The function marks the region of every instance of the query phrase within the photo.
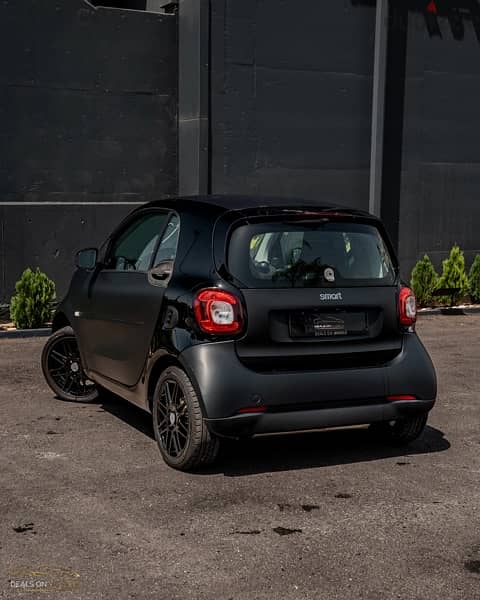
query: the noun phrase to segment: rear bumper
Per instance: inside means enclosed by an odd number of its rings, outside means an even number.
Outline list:
[[[368,424],[376,422],[395,420],[399,418],[428,412],[434,405],[435,400],[417,400],[386,403],[375,403],[352,407],[330,408],[279,413],[247,414],[237,415],[223,419],[205,419],[210,431],[217,435],[226,437],[249,436],[259,434],[307,430],[352,425]]]
[[[427,412],[433,406],[437,391],[435,371],[427,353],[416,334],[407,334],[404,339],[402,349],[394,360],[382,366],[344,369],[329,369],[313,371],[259,372],[247,368],[238,358],[233,341],[201,344],[190,347],[180,354],[180,359],[192,382],[203,405],[203,414],[212,432],[233,436],[350,425],[392,420],[409,413]],[[261,405],[267,407],[267,413],[258,414],[237,414],[240,410]],[[414,395],[418,400],[387,402],[387,395]]]

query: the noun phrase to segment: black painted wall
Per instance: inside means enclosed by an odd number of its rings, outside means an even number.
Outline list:
[[[212,192],[245,192],[313,197],[364,208],[368,207],[372,85],[375,7],[353,6],[350,0],[300,0],[290,1],[268,0],[212,0],[211,177]]]
[[[2,0],[0,10],[0,302],[7,301],[23,268],[38,265],[55,279],[61,296],[71,275],[73,254],[81,247],[99,244],[119,219],[137,203],[177,192],[178,166],[177,140],[178,58],[176,16],[118,9],[95,8],[83,0]],[[371,0],[198,0],[207,10],[198,39],[207,43],[196,67],[207,74],[191,92],[193,101],[200,95],[206,134],[196,151],[208,155],[203,164],[205,187],[214,192],[243,192],[314,197],[367,209],[368,203],[375,5]],[[455,241],[465,249],[468,263],[480,249],[480,149],[480,46],[471,21],[465,21],[463,40],[454,39],[446,19],[440,18],[441,37],[429,37],[422,14],[407,13],[407,8],[422,2],[390,0],[394,13],[390,36],[383,208],[382,213],[398,244],[405,277],[416,259],[427,251],[438,265]],[[183,34],[191,35],[189,20]],[[210,57],[210,71],[202,69]],[[188,70],[181,73],[188,83]]]
[[[74,253],[81,247],[99,244],[120,218],[133,208],[130,204],[177,192],[177,29],[175,16],[135,11],[95,8],[82,0],[4,0],[0,5],[0,250],[0,302],[9,300],[15,282],[25,267],[38,265],[56,281],[60,296],[64,293],[71,273]]]
[[[417,259],[427,252],[439,269],[452,244],[457,243],[465,250],[467,267],[480,250],[480,44],[470,18],[463,21],[464,39],[454,39],[451,28],[446,18],[439,18],[440,36],[430,37],[421,14],[410,13],[408,25],[406,76],[399,220],[400,257],[406,276]]]
[[[366,209],[368,204],[375,0],[306,0],[288,1],[268,0],[212,0],[211,37],[211,146],[210,183],[212,192],[244,192],[319,197]],[[464,20],[464,39],[454,39],[450,24],[444,16],[439,19],[441,37],[428,34],[424,11],[427,3],[420,0],[391,0],[382,207],[382,215],[399,251],[403,274],[408,279],[415,261],[428,251],[438,268],[454,242],[466,250],[467,267],[480,248],[480,90],[480,46],[471,18]],[[459,1],[437,4],[449,10],[460,6],[467,16],[471,2]]]

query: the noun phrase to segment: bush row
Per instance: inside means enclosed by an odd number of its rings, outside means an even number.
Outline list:
[[[411,274],[411,285],[420,306],[427,306],[432,304],[434,290],[442,288],[455,288],[459,290],[451,296],[455,304],[469,293],[473,302],[480,302],[480,255],[476,256],[470,269],[469,275],[466,274],[464,254],[456,244],[451,250],[448,258],[443,261],[442,276],[438,275],[430,259],[427,254],[417,262]],[[16,285],[16,294],[11,298],[10,311],[11,318],[17,328],[35,328],[40,327],[50,320],[52,303],[55,299],[55,284],[43,273],[37,267],[35,271],[27,268]],[[450,302],[450,297],[441,297],[438,301],[442,303]]]
[[[451,248],[449,257],[442,262],[442,275],[438,275],[429,257],[425,254],[423,258],[417,262],[411,273],[411,285],[420,306],[428,306],[432,304],[434,291],[443,288],[455,288],[459,291],[448,296],[438,298],[439,303],[448,303],[452,300],[455,305],[463,298],[469,294],[473,302],[480,302],[480,255],[476,256],[467,275],[465,267],[465,260],[463,251],[456,245]]]

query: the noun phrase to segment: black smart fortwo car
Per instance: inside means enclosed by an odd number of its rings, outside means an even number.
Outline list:
[[[134,211],[113,233],[101,250],[87,249],[78,253],[75,272],[67,296],[59,306],[53,322],[53,333],[42,354],[44,377],[58,397],[66,400],[93,401],[104,387],[152,413],[155,434],[163,459],[173,467],[186,470],[207,464],[215,458],[221,438],[369,423],[376,432],[396,443],[409,443],[421,434],[436,397],[436,379],[431,360],[415,332],[416,304],[412,291],[400,282],[397,260],[381,222],[368,213],[309,201],[221,196],[208,196],[153,202]]]

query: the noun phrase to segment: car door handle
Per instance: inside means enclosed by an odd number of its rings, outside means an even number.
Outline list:
[[[153,282],[164,282],[168,280],[171,276],[173,271],[173,260],[165,260],[158,264],[149,271],[149,279]]]
[[[160,281],[164,281],[169,278],[171,274],[171,270],[164,270],[158,271],[154,269],[153,268],[150,272],[150,276],[154,279]]]

